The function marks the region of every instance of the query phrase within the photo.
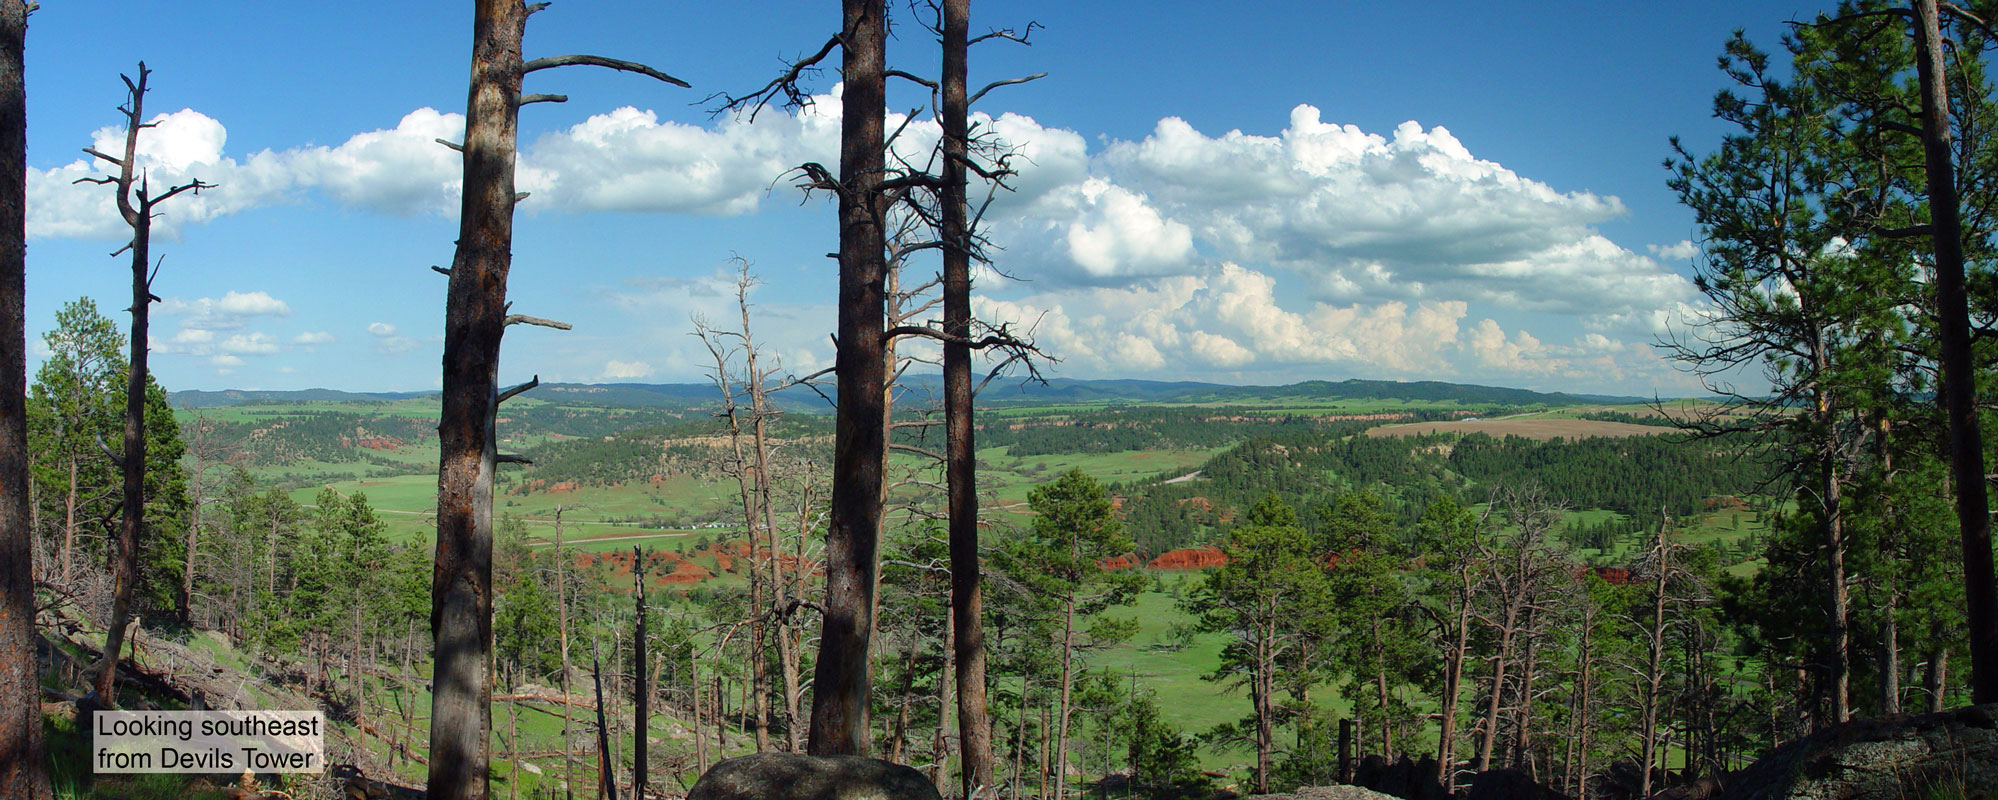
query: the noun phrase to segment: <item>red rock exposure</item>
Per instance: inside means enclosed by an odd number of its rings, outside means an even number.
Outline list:
[[[1168,570],[1199,570],[1226,564],[1228,560],[1225,554],[1219,548],[1211,546],[1176,550],[1165,553],[1152,560],[1148,566],[1153,569]]]
[[[1599,566],[1592,568],[1595,574],[1611,585],[1624,585],[1629,583],[1631,575],[1629,569],[1614,567]]]
[[[547,491],[552,494],[557,494],[575,491],[578,487],[577,483],[573,481],[565,481],[549,485]]]
[[[657,585],[685,585],[694,584],[713,577],[710,571],[696,564],[684,560],[679,562],[672,572],[660,576],[654,579],[653,583]]]
[[[1732,495],[1722,495],[1707,498],[1704,503],[1705,507],[1708,511],[1718,511],[1725,510],[1740,511],[1749,509],[1747,503],[1739,497]]]
[[[1135,554],[1126,554],[1099,560],[1098,565],[1099,569],[1106,571],[1114,571],[1135,568],[1140,562]]]

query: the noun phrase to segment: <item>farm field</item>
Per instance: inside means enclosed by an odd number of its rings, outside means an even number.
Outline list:
[[[1415,436],[1442,433],[1461,434],[1482,433],[1497,437],[1514,436],[1541,441],[1564,438],[1644,436],[1670,433],[1673,429],[1668,427],[1585,419],[1555,419],[1524,417],[1501,417],[1503,418],[1408,423],[1383,425],[1366,431],[1369,437]]]

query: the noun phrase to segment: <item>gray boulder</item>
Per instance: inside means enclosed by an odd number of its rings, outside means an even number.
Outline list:
[[[857,756],[814,756],[793,754],[763,753],[724,760],[703,774],[688,794],[688,800],[941,800],[939,793],[923,774],[908,766]]]
[[[1947,712],[1857,720],[1778,747],[1751,765],[1718,781],[1720,791],[1712,796],[1726,800],[1859,800],[1863,798],[1998,797],[1998,703]]]
[[[1337,785],[1322,787],[1302,787],[1289,794],[1257,795],[1252,796],[1247,800],[1401,800],[1395,796],[1352,785]]]

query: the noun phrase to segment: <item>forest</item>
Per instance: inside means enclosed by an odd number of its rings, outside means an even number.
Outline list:
[[[1700,390],[1653,400],[1428,381],[1298,379],[1282,386],[1049,379],[1064,356],[1047,330],[972,291],[1013,275],[989,212],[1032,161],[970,106],[1041,74],[968,84],[969,55],[1029,43],[1037,24],[972,33],[969,1],[841,0],[841,25],[760,82],[699,99],[718,118],[798,110],[826,70],[841,79],[838,159],[763,177],[837,224],[828,364],[793,370],[775,332],[795,319],[760,303],[776,280],[739,255],[723,271],[726,314],[686,320],[705,384],[499,382],[502,342],[574,326],[514,310],[515,214],[535,176],[518,163],[522,109],[568,98],[523,90],[528,74],[583,66],[686,89],[660,68],[600,55],[525,56],[522,36],[547,3],[476,0],[464,134],[436,142],[463,163],[444,298],[435,392],[171,391],[152,367],[162,271],[154,220],[215,184],[154,182],[139,161],[152,69],[126,73],[122,122],[84,149],[129,238],[130,303],[59,297],[55,324],[29,343],[24,47],[31,2],[0,0],[0,173],[0,252],[0,798],[944,798],[1645,798],[1998,797],[1998,594],[1988,492],[1998,298],[1998,103],[1984,58],[1998,43],[1987,5],[1859,0],[1787,26],[1779,42],[1725,41],[1711,112],[1729,131],[1712,149],[1670,141],[1666,186],[1697,222],[1697,313],[1650,345]],[[327,770],[121,773],[97,769],[98,722],[125,711],[321,711]],[[926,67],[889,68],[886,54],[915,40]],[[919,118],[938,132],[916,149],[900,136]]]

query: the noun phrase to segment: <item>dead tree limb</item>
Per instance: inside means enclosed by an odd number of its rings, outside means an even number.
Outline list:
[[[123,157],[113,158],[86,147],[85,152],[118,168],[117,174],[74,181],[114,186],[118,211],[134,233],[130,241],[119,253],[129,252],[132,291],[129,364],[121,467],[124,497],[120,528],[115,538],[113,606],[95,683],[101,704],[116,708],[117,657],[123,647],[137,575],[139,538],[144,529],[146,451],[145,418],[150,304],[158,299],[150,288],[157,270],[150,256],[150,233],[158,205],[175,196],[215,186],[198,179],[176,185],[157,195],[152,192],[147,174],[137,169],[137,147],[140,131],[154,126],[144,122],[144,97],[148,89],[150,70],[140,61],[136,79],[120,75],[128,90],[127,101],[119,109],[125,117],[126,131]]]

